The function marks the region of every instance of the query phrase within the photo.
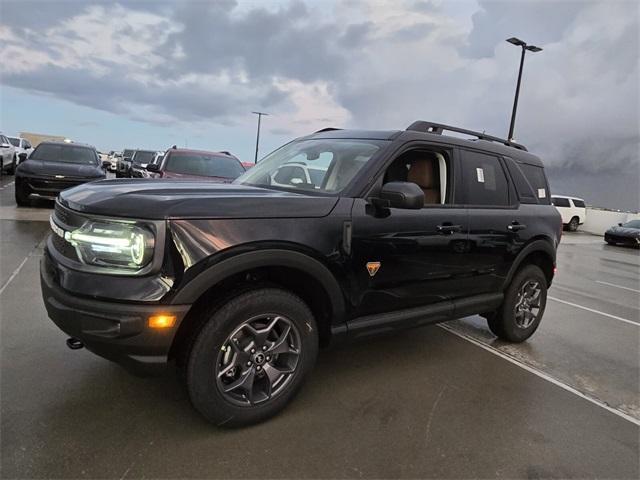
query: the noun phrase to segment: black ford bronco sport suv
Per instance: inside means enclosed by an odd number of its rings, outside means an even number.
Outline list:
[[[87,347],[92,352],[135,369],[152,370],[172,361],[182,371],[192,403],[209,421],[230,426],[254,423],[274,415],[290,401],[313,366],[320,347],[343,338],[355,338],[477,314],[485,316],[492,333],[507,341],[524,342],[537,328],[545,311],[546,294],[554,275],[556,250],[561,236],[561,217],[549,201],[549,189],[541,161],[517,144],[485,134],[418,120],[405,131],[357,131],[325,129],[282,146],[231,184],[156,180],[104,180],[63,191],[57,200],[41,268],[42,293],[49,317],[72,338],[66,341],[71,348]]]

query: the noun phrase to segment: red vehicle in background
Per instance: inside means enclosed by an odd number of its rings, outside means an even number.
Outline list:
[[[202,179],[222,183],[229,183],[245,172],[245,168],[238,158],[227,152],[216,152],[175,148],[170,148],[159,163],[149,163],[146,168],[152,178],[197,179]]]

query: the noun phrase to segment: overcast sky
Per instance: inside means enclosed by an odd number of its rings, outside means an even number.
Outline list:
[[[1,106],[0,129],[7,134],[29,131],[63,135],[107,150],[134,147],[164,149],[172,144],[231,151],[252,162],[255,143],[255,109],[271,113],[263,122],[261,154],[292,138],[327,126],[365,128],[404,129],[417,118],[453,124],[506,137],[521,51],[503,40],[514,35],[544,48],[543,52],[527,55],[515,134],[517,140],[544,158],[554,193],[582,195],[593,205],[639,210],[640,171],[639,94],[640,1],[439,1],[435,0],[197,1],[58,1],[0,0]]]

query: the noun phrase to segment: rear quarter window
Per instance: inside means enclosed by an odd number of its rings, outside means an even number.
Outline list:
[[[572,199],[573,202],[575,207],[581,208],[585,208],[586,206],[584,200]]]
[[[544,204],[549,204],[550,200],[548,184],[543,168],[539,166],[523,163],[517,163],[512,160],[511,162],[515,167],[521,171],[524,178],[530,187],[529,192],[532,193],[537,203]]]

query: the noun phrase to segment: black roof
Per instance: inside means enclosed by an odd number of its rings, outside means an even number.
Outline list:
[[[480,149],[499,155],[508,156],[518,161],[535,165],[542,166],[541,160],[535,155],[528,152],[525,146],[505,139],[479,132],[431,122],[416,121],[405,130],[346,130],[334,128],[327,128],[320,130],[306,138],[339,138],[393,140],[399,138],[428,140],[433,142],[464,147]],[[472,138],[464,138],[443,134],[447,131],[458,133]]]

